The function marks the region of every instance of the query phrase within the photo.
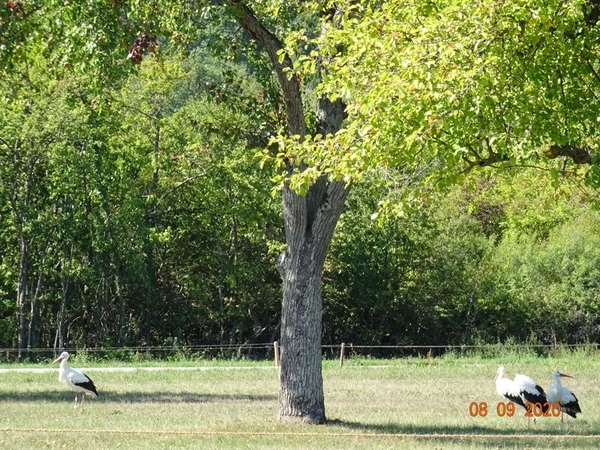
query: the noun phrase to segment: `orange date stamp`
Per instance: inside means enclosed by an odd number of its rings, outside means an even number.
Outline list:
[[[525,405],[526,408],[525,417],[558,417],[562,414],[561,404],[556,402],[552,403],[536,403],[526,402]],[[487,402],[478,402],[472,401],[469,406],[469,414],[473,417],[486,417],[488,414],[490,409],[488,406]],[[512,402],[498,402],[496,405],[496,415],[500,417],[513,417],[516,412],[516,405]]]

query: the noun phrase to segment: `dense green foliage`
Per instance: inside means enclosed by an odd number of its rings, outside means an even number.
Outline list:
[[[295,187],[306,190],[321,173],[349,181],[361,180],[338,227],[324,273],[324,342],[366,344],[490,343],[508,340],[550,343],[597,341],[600,336],[600,305],[597,301],[600,217],[593,207],[595,191],[579,192],[578,175],[596,187],[597,164],[575,165],[575,158],[544,154],[553,145],[573,145],[595,152],[598,130],[597,28],[583,2],[447,1],[441,2],[350,2],[317,56],[313,2],[296,7],[277,1],[257,1],[258,16],[276,31],[287,30],[284,47],[302,84],[306,102],[314,102],[320,92],[343,98],[348,104],[348,126],[336,138],[299,140],[280,137],[286,119],[272,73],[251,40],[243,37],[208,4],[192,19],[207,25],[190,31],[176,20],[185,8],[165,12],[166,2],[136,9],[130,2],[98,2],[86,9],[78,2],[46,2],[38,8],[0,7],[0,53],[3,65],[0,87],[0,346],[93,346],[267,342],[278,338],[281,281],[274,264],[285,243],[282,214],[269,166],[260,167],[257,152],[264,161],[295,158],[310,165]],[[132,45],[142,46],[143,30],[170,30],[154,54],[132,55]],[[529,173],[476,172],[473,167],[504,162],[537,167]],[[325,60],[324,83],[315,87],[316,57],[332,51]],[[289,146],[273,151],[271,137]],[[44,43],[39,28],[55,36]],[[431,186],[448,188],[443,199]]]
[[[596,151],[598,133],[598,90],[600,86],[598,59],[598,4],[589,0],[549,1],[527,0],[523,1],[469,0],[418,1],[410,2],[390,0],[385,2],[363,2],[348,8],[339,32],[330,34],[333,43],[343,42],[348,50],[332,60],[332,76],[324,88],[348,102],[350,118],[348,128],[364,141],[367,156],[356,160],[357,165],[382,163],[415,167],[436,162],[438,170],[432,171],[432,181],[443,184],[465,177],[464,173],[473,167],[503,162],[531,164],[559,155],[555,148],[565,146]],[[582,153],[567,161],[560,160],[552,170],[555,177],[562,164],[571,171],[587,172],[588,182],[596,181],[596,165],[574,166],[590,161],[589,154]]]
[[[387,215],[380,225],[369,218],[383,192],[361,190],[351,201],[352,209],[342,219],[327,268],[325,338],[332,343],[351,342],[372,345],[388,344],[421,345],[429,343],[478,344],[511,341],[549,344],[597,341],[600,336],[596,295],[598,277],[595,260],[598,256],[597,243],[600,214],[585,204],[579,204],[580,194],[560,195],[544,186],[544,182],[524,173],[517,177],[496,181],[480,179],[476,189],[458,188],[443,200],[406,218]],[[512,195],[517,191],[525,195],[547,194],[525,209],[521,197]]]
[[[221,66],[207,55],[197,54],[182,63],[179,58],[149,59],[121,90],[112,92],[101,104],[87,96],[83,82],[76,74],[48,86],[43,78],[37,85],[32,68],[3,82],[3,110],[11,113],[0,118],[2,180],[0,194],[2,201],[2,343],[16,346],[15,286],[21,278],[26,286],[26,346],[156,344],[179,338],[186,342],[242,342],[248,339],[268,340],[275,325],[279,284],[273,261],[273,240],[279,239],[278,220],[268,177],[259,176],[251,147],[265,141],[249,117],[260,117],[260,90],[247,79],[241,68]],[[26,245],[27,263],[20,267],[20,238]],[[230,102],[216,101],[214,95],[225,98],[236,95]]]
[[[8,96],[16,114],[3,116],[2,189],[1,342],[9,346],[17,344],[15,289],[18,277],[18,237],[22,231],[30,249],[26,308],[27,346],[54,346],[62,331],[64,345],[81,346],[164,344],[221,344],[269,341],[277,337],[280,280],[273,264],[283,240],[276,198],[270,196],[269,170],[260,171],[249,144],[261,141],[247,115],[256,113],[254,106],[216,101],[200,88],[210,82],[220,92],[235,83],[255,96],[260,93],[243,73],[219,66],[210,58],[195,57],[185,61],[149,59],[101,111],[72,93],[77,79],[52,86],[53,98],[30,102],[28,115]],[[356,189],[340,224],[325,271],[324,343],[389,344],[454,344],[491,343],[513,339],[520,342],[565,343],[596,341],[599,337],[598,272],[600,218],[576,187],[564,183],[557,190],[533,173],[524,172],[505,178],[486,173],[408,216],[385,214],[374,220],[381,198],[398,196],[389,182],[389,172],[376,173]],[[27,156],[33,166],[31,193],[22,192],[28,172]],[[28,204],[14,200],[29,194],[31,209],[21,212]]]

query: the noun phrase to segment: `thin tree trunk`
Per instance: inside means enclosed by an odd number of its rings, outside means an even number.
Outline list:
[[[68,306],[69,279],[64,277],[61,280],[61,303],[59,312],[58,316],[57,327],[58,345],[58,349],[62,349],[66,348],[67,342],[66,318]]]
[[[37,336],[35,332],[37,313],[37,302],[41,294],[42,290],[44,272],[44,268],[49,248],[49,242],[48,242],[44,251],[40,265],[36,287],[36,288],[30,303],[30,314],[28,328],[27,347],[30,348],[37,346]]]
[[[26,347],[27,339],[26,312],[26,305],[28,296],[29,272],[29,244],[25,230],[33,187],[34,172],[38,159],[38,155],[33,155],[27,159],[25,188],[23,192],[22,205],[18,204],[17,195],[13,199],[13,206],[17,219],[19,234],[19,245],[20,249],[19,272],[17,282],[17,301],[18,353],[18,358],[22,359],[22,350]],[[15,158],[17,158],[19,145],[15,142]]]
[[[71,246],[68,256],[67,254],[63,255],[66,260],[68,258],[65,268],[65,260],[62,264],[61,285],[61,302],[57,318],[57,340],[55,340],[55,348],[62,349],[66,348],[68,344],[67,329],[67,314],[69,303],[70,274],[73,252],[73,245],[71,242]]]
[[[119,313],[118,326],[118,331],[117,342],[119,346],[124,345],[125,335],[126,319],[125,300],[123,296],[122,289],[122,285],[121,278],[119,274],[115,274],[115,284],[116,294],[118,301],[118,309]]]
[[[146,297],[142,305],[141,315],[142,331],[142,336],[146,343],[150,345],[152,339],[149,331],[153,315],[151,312],[156,308],[157,288],[157,273],[155,255],[155,245],[150,235],[150,230],[156,228],[156,216],[158,205],[158,193],[160,178],[160,160],[161,128],[161,110],[158,106],[147,118],[151,121],[154,130],[154,134],[150,140],[153,148],[153,171],[148,193],[150,200],[146,209],[145,213],[146,235],[144,239],[145,267],[147,276]]]
[[[27,339],[26,314],[26,301],[28,293],[29,257],[29,248],[23,231],[21,230],[19,238],[20,250],[19,271],[17,283],[17,315],[18,337],[18,355],[19,361],[22,357],[22,350],[25,348]]]

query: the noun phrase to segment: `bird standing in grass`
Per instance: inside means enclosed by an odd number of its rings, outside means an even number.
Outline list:
[[[526,409],[526,414],[529,424],[531,416],[535,416],[535,408],[539,408],[540,414],[544,413],[549,411],[550,406],[547,401],[546,394],[542,388],[533,380],[529,377],[521,374],[516,374],[514,380],[504,378],[505,369],[501,365],[497,370],[494,380],[496,385],[496,389],[498,394]]]
[[[505,369],[502,365],[497,370],[494,381],[496,385],[496,390],[499,395],[525,408],[525,404],[521,397],[519,389],[517,385],[514,381],[504,377]]]
[[[564,412],[574,418],[576,418],[577,414],[581,412],[578,399],[572,391],[562,385],[561,381],[561,377],[573,378],[571,376],[554,370],[552,377],[555,384],[548,389],[547,397],[549,402],[561,404],[561,426],[564,419]]]
[[[77,408],[79,395],[81,399],[80,405],[81,407],[81,412],[83,412],[84,399],[86,395],[98,396],[96,388],[92,380],[88,376],[81,372],[72,368],[68,367],[67,362],[69,358],[69,352],[64,352],[52,363],[54,364],[60,361],[59,376],[59,382],[66,384],[70,389],[76,392],[74,408]]]
[[[535,414],[535,408],[541,408],[541,412],[545,414],[549,412],[550,408],[545,391],[532,379],[526,375],[516,374],[514,380],[516,385],[519,390],[522,399],[526,406],[529,402],[534,409],[534,416]]]

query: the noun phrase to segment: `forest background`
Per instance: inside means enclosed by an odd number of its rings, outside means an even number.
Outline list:
[[[282,283],[275,262],[286,244],[276,170],[268,153],[277,153],[273,139],[286,121],[279,93],[264,60],[240,56],[240,46],[254,45],[232,26],[204,30],[213,39],[210,48],[199,45],[182,48],[138,34],[152,50],[144,58],[132,51],[126,63],[136,68],[120,81],[103,84],[95,72],[71,68],[69,61],[36,47],[27,49],[27,58],[2,70],[0,130],[0,347],[88,347],[265,343],[278,340]],[[600,215],[597,209],[597,189],[585,186],[566,158],[537,164],[513,164],[465,171],[450,183],[415,183],[420,174],[385,162],[371,166],[354,187],[336,231],[323,273],[323,344],[387,345],[480,344],[503,342],[556,344],[597,342],[600,335]],[[303,88],[308,102],[317,102],[316,82],[307,81]],[[15,1],[4,13],[15,16]]]

